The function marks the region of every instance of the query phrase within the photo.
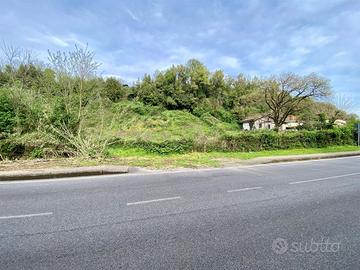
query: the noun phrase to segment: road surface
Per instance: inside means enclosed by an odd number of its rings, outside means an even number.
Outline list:
[[[231,168],[145,174],[136,174],[57,180],[45,180],[24,182],[0,183],[0,269],[218,269],[360,269],[360,157],[337,159]]]

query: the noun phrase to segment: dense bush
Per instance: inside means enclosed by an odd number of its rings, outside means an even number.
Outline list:
[[[0,89],[0,137],[2,133],[4,134],[8,134],[12,132],[16,124],[16,116],[15,109],[13,105],[9,96],[9,92],[8,91],[4,89]]]
[[[297,148],[316,148],[339,145],[351,145],[355,143],[354,138],[354,131],[350,128],[337,128],[337,129],[317,131],[285,132],[287,133],[265,132],[242,132],[226,134],[218,140],[208,141],[203,141],[194,139],[172,140],[166,140],[161,142],[157,142],[140,140],[137,141],[133,140],[126,141],[122,140],[117,142],[118,146],[129,148],[138,148],[153,153],[165,154],[176,153],[181,153],[193,151],[236,151],[245,152],[269,150],[294,149]]]
[[[8,139],[2,139],[4,140],[0,140],[0,160],[7,159],[12,159],[19,158],[23,156],[26,150],[24,145],[20,143],[18,143]]]
[[[194,143],[192,140],[184,139],[183,140],[165,141],[161,142],[143,141],[122,141],[122,140],[117,142],[117,145],[122,147],[129,148],[137,148],[142,149],[151,153],[163,154],[178,153],[182,153],[189,152],[193,150]]]
[[[124,98],[126,94],[126,90],[125,88],[120,81],[114,78],[110,77],[111,78],[107,78],[104,84],[104,96],[108,98],[109,100],[113,102],[117,102]]]
[[[281,133],[271,132],[243,132],[235,134],[227,134],[222,137],[221,150],[234,151],[251,151],[274,150],[282,149],[305,148],[314,148],[331,146],[336,145],[350,145],[355,143],[353,137],[354,131],[350,128],[335,128],[335,129],[316,131],[310,131],[288,132]]]

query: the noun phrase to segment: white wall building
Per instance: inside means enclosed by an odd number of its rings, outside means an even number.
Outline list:
[[[266,116],[259,116],[251,117],[247,118],[242,121],[242,129],[245,130],[272,130],[275,128],[275,124],[273,120],[269,116],[265,115]],[[279,129],[283,131],[288,130],[295,130],[304,123],[298,122],[298,121],[296,116],[290,115],[286,120],[284,124]]]

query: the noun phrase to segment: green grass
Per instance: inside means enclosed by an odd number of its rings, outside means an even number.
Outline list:
[[[153,168],[171,168],[184,167],[189,168],[212,167],[220,167],[230,163],[235,164],[237,161],[240,165],[242,161],[260,157],[283,156],[309,154],[328,153],[352,151],[360,150],[360,147],[350,145],[348,146],[336,146],[324,148],[290,149],[292,150],[263,151],[259,152],[213,152],[205,153],[195,152],[183,154],[175,154],[163,155],[152,153],[150,153],[140,149],[134,149],[112,148],[109,149],[109,155],[113,158],[113,162],[120,164]]]
[[[109,149],[109,157],[105,159],[89,159],[73,158],[53,159],[46,162],[35,162],[31,160],[23,160],[4,162],[0,162],[0,171],[18,170],[19,168],[28,169],[41,169],[48,168],[71,167],[91,166],[107,164],[135,166],[158,169],[177,168],[192,168],[219,167],[229,165],[238,165],[245,160],[260,157],[293,155],[323,153],[339,152],[360,150],[360,148],[355,146],[337,146],[333,147],[312,149],[300,149],[273,151],[267,151],[246,153],[234,152],[218,152],[202,153],[196,152],[181,154],[162,155],[149,153],[138,149],[129,149],[113,148]]]
[[[105,119],[101,119],[101,115],[96,111],[90,110],[84,126],[88,128],[90,133],[99,128],[99,123],[104,122],[104,131],[107,135],[128,140],[138,140],[156,142],[161,142],[165,140],[173,140],[201,138],[214,139],[218,138],[226,132],[234,132],[239,131],[238,125],[234,124],[225,123],[214,117],[208,116],[203,119],[193,115],[190,112],[177,110],[168,110],[158,107],[146,105],[136,102],[122,101],[105,110]]]

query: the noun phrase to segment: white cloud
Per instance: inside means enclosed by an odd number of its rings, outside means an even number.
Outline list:
[[[320,48],[333,42],[337,39],[336,35],[328,35],[324,34],[322,30],[318,28],[310,27],[305,27],[295,32],[290,38],[290,46],[294,47],[296,48],[301,46],[302,48],[307,49],[316,48]]]
[[[218,63],[226,67],[234,68],[238,68],[240,66],[240,62],[236,57],[226,56],[222,56],[218,58]]]
[[[335,7],[335,6],[340,4],[346,2],[346,0],[302,0],[301,2],[297,0],[293,0],[294,4],[299,8],[307,12],[311,12],[313,13],[322,11]]]
[[[87,45],[81,41],[75,34],[70,33],[64,36],[56,35],[45,33],[35,32],[30,36],[26,38],[26,40],[35,43],[43,45],[47,44],[52,45],[56,47],[60,47],[65,48],[71,46],[75,44],[83,46]]]
[[[63,47],[68,47],[69,45],[69,43],[65,41],[65,40],[58,37],[57,36],[49,35],[48,37],[47,35],[47,40],[55,45],[57,45]]]
[[[125,9],[126,13],[135,21],[139,22],[140,20],[130,9],[126,8]]]
[[[262,59],[259,59],[259,61],[263,66],[267,67],[276,66],[281,62],[279,58],[280,57],[272,56],[268,56]]]
[[[184,46],[178,46],[167,50],[168,60],[174,63],[181,63],[191,59],[205,60],[209,54],[210,53],[205,50],[201,51],[203,52],[192,50]]]

